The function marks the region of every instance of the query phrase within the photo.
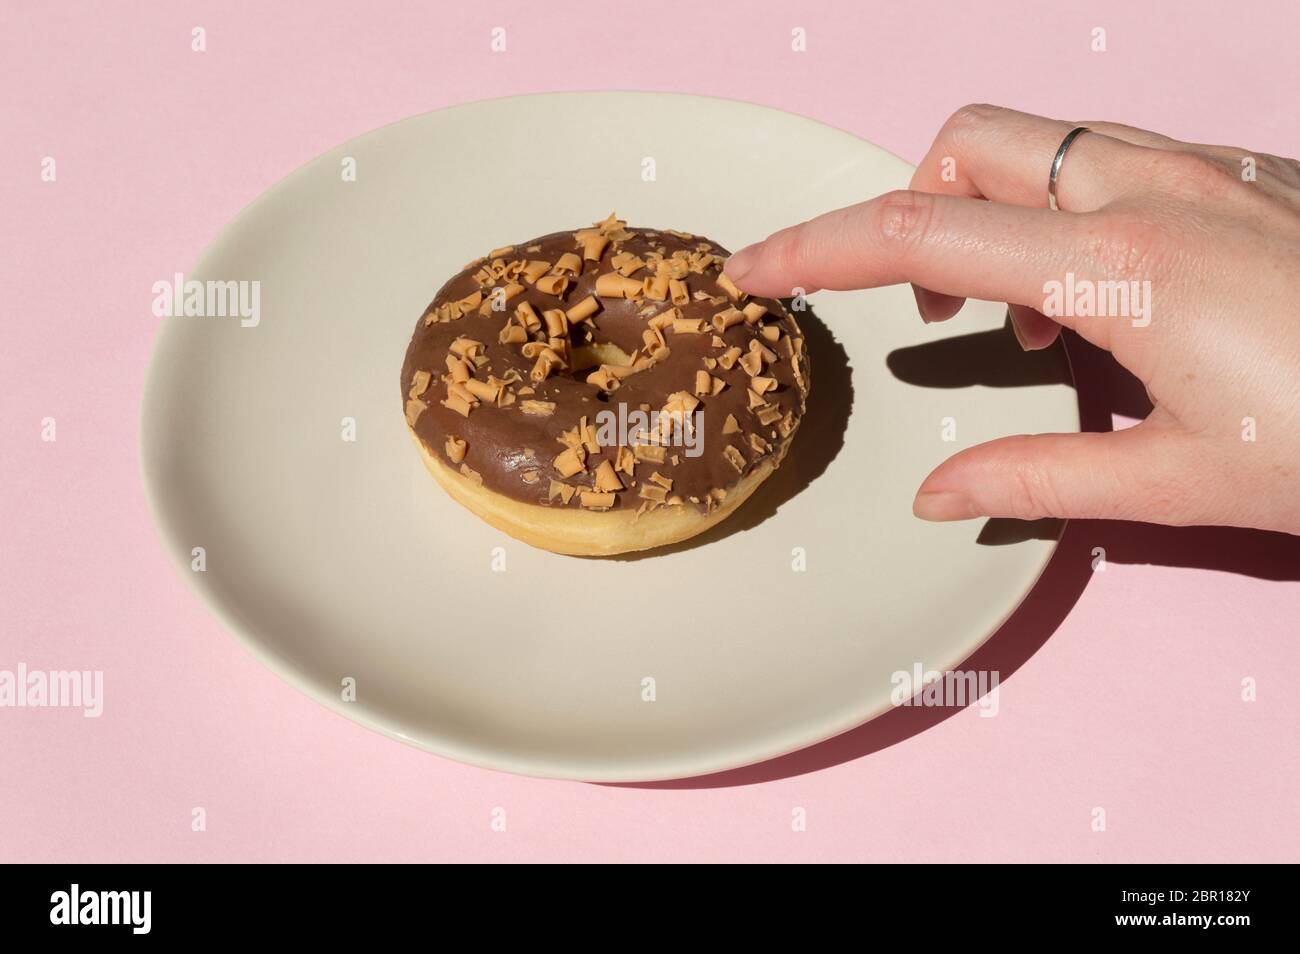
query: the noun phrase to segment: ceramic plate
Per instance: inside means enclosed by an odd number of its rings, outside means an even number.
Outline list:
[[[911,516],[911,497],[928,470],[961,447],[1010,433],[1078,430],[1079,412],[1062,350],[1023,356],[1003,326],[1004,306],[972,302],[952,323],[925,327],[906,288],[813,295],[802,317],[813,367],[809,415],[784,466],[740,512],[702,539],[637,559],[581,559],[553,555],[511,540],[453,503],[429,477],[407,433],[396,381],[413,324],[444,279],[485,250],[596,221],[614,210],[634,225],[692,231],[735,249],[786,225],[908,183],[910,166],[860,138],[792,114],[733,101],[676,94],[607,92],[530,95],[458,106],[399,122],[353,140],[288,175],[234,219],[184,278],[246,283],[243,316],[162,317],[143,400],[143,473],[160,533],[188,580],[219,619],[275,672],[333,709],[379,731],[464,762],[532,775],[606,781],[685,778],[771,758],[838,734],[888,709],[895,671],[955,668],[1010,614],[1044,568],[1054,541],[983,546],[980,521],[932,526]]]

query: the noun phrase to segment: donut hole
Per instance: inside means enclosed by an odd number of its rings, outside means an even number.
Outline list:
[[[608,342],[592,342],[574,347],[571,352],[573,365],[566,376],[579,381],[584,381],[591,370],[602,365],[620,367],[632,365],[634,357],[628,354],[616,345]],[[609,391],[597,390],[596,399],[607,404],[611,399]]]
[[[615,344],[595,342],[573,347],[571,354],[573,363],[572,374],[577,376],[603,364],[618,367],[631,365],[634,359]]]

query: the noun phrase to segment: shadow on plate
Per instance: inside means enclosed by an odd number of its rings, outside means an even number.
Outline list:
[[[1074,606],[1092,576],[1096,548],[1102,548],[1109,564],[1143,564],[1217,570],[1268,580],[1300,581],[1300,538],[1286,534],[1218,527],[1166,527],[1122,521],[1021,521],[991,518],[982,527],[976,542],[989,546],[1011,545],[1029,539],[1061,539],[1050,562],[1026,598],[993,636],[960,665],[964,670],[997,670],[1003,683],[1045,644]],[[1143,387],[1105,352],[1066,332],[1066,346],[1059,343],[1046,352],[1027,355],[1021,351],[1008,325],[1001,330],[969,334],[897,350],[887,357],[888,368],[901,380],[928,387],[1012,387],[1063,381],[1062,368],[1072,366],[1078,387],[1082,430],[1111,430],[1111,416],[1143,417],[1151,408]],[[787,755],[738,769],[689,779],[627,784],[620,787],[679,789],[730,787],[789,778],[861,758],[905,740],[953,716],[958,708],[899,707],[839,736]]]

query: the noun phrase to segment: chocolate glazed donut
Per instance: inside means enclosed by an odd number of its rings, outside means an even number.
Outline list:
[[[809,383],[808,360],[797,323],[777,300],[747,297],[721,273],[727,251],[705,239],[675,230],[632,228],[613,215],[590,228],[554,233],[477,258],[443,286],[417,323],[400,376],[406,419],[433,476],[453,497],[501,530],[540,548],[577,555],[604,555],[672,544],[699,533],[732,513],[782,461],[804,412]]]

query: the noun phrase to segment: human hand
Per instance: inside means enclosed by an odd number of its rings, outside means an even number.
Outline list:
[[[924,321],[952,318],[967,297],[1008,302],[1017,337],[1025,349],[1047,348],[1065,326],[1112,355],[1145,385],[1154,409],[1142,423],[1116,432],[1005,437],[961,451],[937,467],[923,482],[914,501],[914,514],[925,519],[1078,517],[1242,526],[1300,532],[1300,162],[1231,147],[1189,144],[1135,128],[1091,121],[1067,152],[1058,180],[1059,212],[1047,209],[1048,167],[1072,124],[990,106],[968,106],[949,118],[913,177],[911,187],[785,229],[732,255],[724,270],[736,285],[753,295],[789,297],[794,290],[851,289],[912,282]]]

